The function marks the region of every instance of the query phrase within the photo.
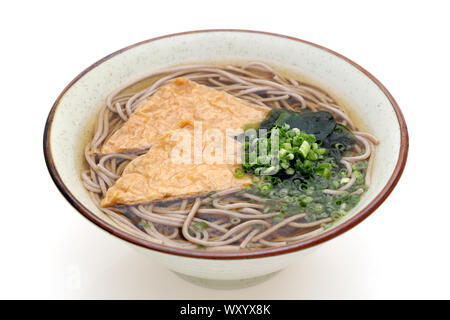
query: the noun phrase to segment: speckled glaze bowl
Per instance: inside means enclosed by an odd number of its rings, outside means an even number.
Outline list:
[[[265,278],[302,257],[318,245],[339,235],[353,227],[370,215],[390,194],[401,176],[407,158],[408,142],[407,128],[401,112],[393,98],[383,85],[363,68],[339,54],[323,47],[299,39],[270,33],[240,30],[206,30],[176,34],[143,41],[115,52],[98,61],[78,75],[62,92],[51,109],[45,128],[44,141],[45,158],[51,176],[59,189],[72,206],[85,217],[116,240],[121,240],[188,279],[206,285],[227,286],[236,284],[248,285]],[[377,136],[380,140],[375,159],[373,174],[373,183],[356,207],[334,227],[319,235],[307,240],[282,247],[253,251],[231,252],[210,252],[178,249],[147,242],[125,232],[115,225],[94,205],[82,183],[80,175],[84,160],[83,153],[84,144],[92,134],[94,120],[107,95],[117,87],[144,74],[163,68],[186,63],[225,62],[240,62],[258,60],[305,77],[321,85],[324,89],[337,94],[339,98],[351,107],[351,112],[363,128]]]

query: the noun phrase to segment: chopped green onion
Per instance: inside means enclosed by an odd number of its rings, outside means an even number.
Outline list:
[[[284,216],[282,215],[276,215],[278,216],[274,216],[272,220],[274,224],[275,224],[279,223],[284,220]]]
[[[242,178],[244,176],[245,172],[242,168],[236,168],[235,170],[235,174],[234,174],[236,178]]]
[[[202,221],[201,222],[197,222],[192,224],[192,228],[195,232],[199,232],[204,231],[207,226],[207,223]]]
[[[347,184],[350,180],[350,178],[346,177],[345,177],[340,180],[340,184],[343,185]]]
[[[231,223],[235,225],[239,224],[241,221],[241,219],[236,217],[232,217],[230,220],[230,224]]]
[[[359,189],[367,190],[364,181],[368,164],[367,160],[357,161],[352,164],[353,175],[356,179],[355,183],[347,190],[339,194],[328,194],[323,192],[324,189],[336,190],[350,182],[349,172],[345,166],[339,162],[342,156],[353,156],[352,147],[355,143],[350,131],[340,124],[336,124],[336,120],[331,114],[321,111],[316,114],[305,111],[305,118],[312,117],[321,121],[328,121],[329,130],[334,130],[330,136],[321,135],[321,123],[316,125],[318,130],[316,135],[302,131],[302,127],[317,132],[307,125],[303,126],[302,112],[296,113],[276,109],[271,111],[268,123],[265,119],[260,126],[266,131],[249,137],[247,142],[243,142],[243,163],[241,168],[235,170],[235,177],[242,177],[246,174],[252,175],[252,184],[245,188],[246,192],[265,198],[263,210],[265,214],[272,212],[281,212],[272,219],[275,224],[284,220],[285,216],[302,212],[306,213],[305,220],[311,222],[330,217],[337,221],[359,202],[360,194],[351,194]],[[240,219],[231,218],[232,223],[240,224]],[[262,225],[254,228],[265,228]]]
[[[307,141],[303,141],[303,142],[300,147],[299,150],[303,157],[306,158],[310,150],[310,145]]]
[[[144,228],[148,228],[151,226],[148,224],[149,223],[145,221],[141,221],[137,224],[140,226]]]
[[[290,168],[286,169],[286,174],[291,175],[292,175],[296,172],[295,171],[293,168]]]

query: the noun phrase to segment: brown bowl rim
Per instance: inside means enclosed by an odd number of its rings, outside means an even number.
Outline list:
[[[121,239],[141,247],[164,253],[193,258],[212,259],[244,259],[269,257],[294,252],[311,247],[329,240],[347,231],[365,219],[380,206],[393,190],[402,175],[407,159],[409,140],[406,122],[398,105],[388,90],[369,72],[348,58],[334,51],[314,43],[293,37],[269,32],[239,29],[209,29],[207,30],[197,30],[171,34],[146,40],[130,45],[104,57],[84,70],[67,85],[58,97],[53,105],[46,122],[43,142],[45,160],[50,174],[58,189],[70,204],[86,218],[104,230]],[[127,233],[102,220],[84,206],[70,191],[61,178],[54,163],[51,150],[50,139],[51,131],[54,115],[61,100],[67,91],[82,77],[97,66],[113,57],[137,46],[161,39],[196,33],[208,33],[210,32],[236,32],[268,35],[293,40],[310,45],[330,53],[348,62],[366,75],[379,87],[388,98],[396,113],[400,128],[401,139],[399,156],[393,173],[385,186],[370,203],[351,218],[339,225],[319,235],[307,240],[283,246],[252,251],[224,252],[211,252],[199,250],[193,250],[174,248],[148,242]]]

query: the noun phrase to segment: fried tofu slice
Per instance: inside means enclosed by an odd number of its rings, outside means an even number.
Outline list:
[[[153,95],[143,101],[122,127],[111,136],[103,145],[100,152],[104,154],[138,150],[148,148],[153,144],[156,139],[174,129],[182,128],[187,124],[191,124],[195,121],[201,122],[204,127],[213,127],[221,130],[242,128],[245,124],[257,123],[263,120],[270,109],[266,107],[254,104],[213,88],[191,81],[185,78],[176,78],[171,82],[157,90]]]
[[[222,143],[217,137],[221,135],[208,137],[204,134],[200,145],[201,159],[196,159],[194,136],[194,129],[186,129],[172,131],[156,141],[148,152],[130,162],[121,176],[112,187],[110,187],[101,202],[101,207],[106,207],[135,204],[157,200],[169,200],[175,198],[204,194],[212,190],[219,191],[237,187],[245,187],[251,184],[251,177],[247,175],[241,178],[235,177],[235,169],[240,167],[241,144],[234,139],[223,135]]]

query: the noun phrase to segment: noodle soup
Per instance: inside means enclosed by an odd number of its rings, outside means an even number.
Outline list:
[[[86,169],[82,174],[84,185],[102,211],[125,230],[138,237],[151,242],[179,248],[202,250],[250,250],[281,246],[313,237],[331,226],[355,206],[370,185],[373,161],[378,139],[369,133],[361,131],[332,95],[318,87],[285,75],[260,62],[252,62],[243,66],[187,65],[164,70],[118,88],[108,96],[99,116],[95,133],[85,149]],[[205,137],[208,130],[216,132],[223,144],[212,148],[213,160],[204,156],[209,147]],[[181,153],[183,159],[173,160],[173,151],[181,145],[172,138],[175,132],[183,132],[182,139],[188,145]],[[225,157],[216,157],[222,150]],[[231,152],[225,147],[232,145]]]

